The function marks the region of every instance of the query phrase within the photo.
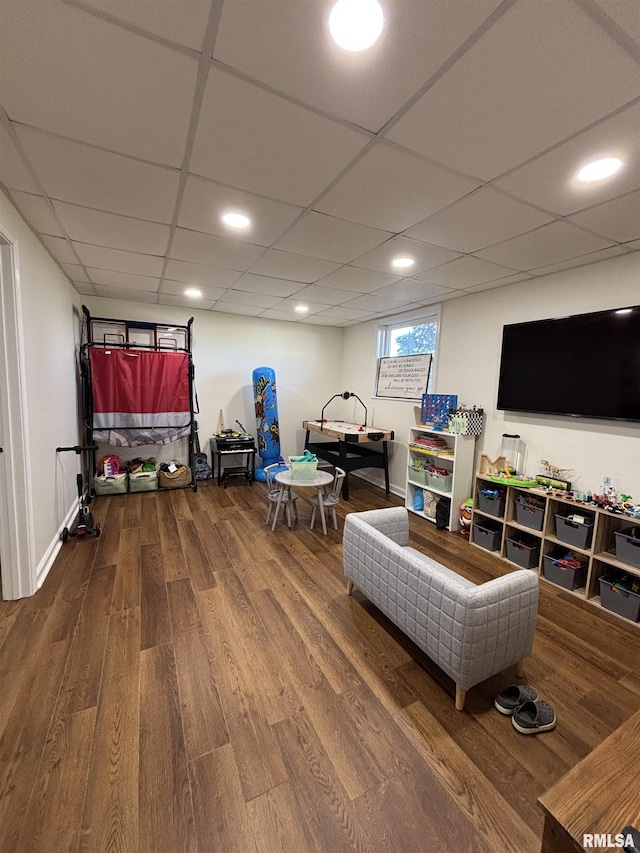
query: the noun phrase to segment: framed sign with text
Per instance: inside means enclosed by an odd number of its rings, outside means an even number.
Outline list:
[[[414,400],[421,400],[427,389],[432,359],[432,354],[425,353],[415,355],[384,357],[378,359],[378,365],[375,396],[388,398]]]

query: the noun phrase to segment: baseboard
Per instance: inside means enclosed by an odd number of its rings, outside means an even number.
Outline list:
[[[69,528],[73,522],[78,511],[78,504],[76,499],[69,510],[63,522],[60,526],[56,535],[50,544],[45,553],[37,568],[36,579],[36,588],[40,589],[46,578],[62,546],[62,532],[65,527]]]
[[[365,474],[360,471],[350,472],[349,476],[356,477],[365,481],[384,490],[385,488],[384,477],[380,477],[380,481],[376,478]],[[391,483],[390,484],[389,492],[404,499],[406,495],[406,489],[398,487]]]

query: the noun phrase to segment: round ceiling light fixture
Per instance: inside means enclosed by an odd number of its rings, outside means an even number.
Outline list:
[[[415,259],[408,257],[398,257],[393,259],[391,264],[394,268],[399,269],[405,269],[410,267],[415,264]]]
[[[190,298],[196,299],[202,297],[202,291],[196,288],[188,288],[184,290],[184,295]]]
[[[584,166],[578,173],[578,177],[581,181],[590,182],[600,180],[613,175],[624,165],[620,159],[613,157],[609,157],[594,161]]]
[[[381,34],[384,23],[384,12],[378,0],[338,0],[331,11],[329,19],[329,29],[332,37],[338,46],[352,52],[359,52],[368,48],[376,42]]]
[[[244,214],[237,212],[228,212],[221,217],[223,222],[230,227],[240,229],[247,228],[250,224],[250,219]]]

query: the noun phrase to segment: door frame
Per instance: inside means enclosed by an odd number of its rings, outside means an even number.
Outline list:
[[[34,520],[31,486],[32,480],[27,428],[28,418],[25,370],[23,319],[20,282],[18,241],[0,220],[0,406],[3,452],[0,456],[0,485],[5,498],[0,509],[0,545],[2,596],[5,600],[22,598],[34,594],[37,589],[37,568],[35,563]]]

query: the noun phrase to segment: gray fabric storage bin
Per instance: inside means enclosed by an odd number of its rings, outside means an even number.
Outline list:
[[[560,514],[556,514],[556,537],[562,542],[577,548],[588,549],[591,543],[591,539],[593,531],[593,520],[589,519],[584,523],[575,522]]]
[[[519,524],[534,530],[541,531],[543,526],[544,512],[544,506],[539,507],[529,503],[523,497],[518,497],[515,502],[516,510],[516,519]]]
[[[158,475],[157,471],[148,472],[144,472],[131,473],[129,476],[129,491],[133,493],[140,492],[154,491],[158,489]]]
[[[528,569],[537,567],[539,560],[540,548],[539,544],[531,545],[513,538],[506,537],[506,555],[507,559],[523,568]]]
[[[616,613],[634,622],[640,621],[640,594],[614,586],[624,575],[615,572],[606,575],[600,578],[600,585],[601,603],[604,608]]]
[[[473,542],[490,551],[497,551],[500,549],[502,529],[500,525],[488,519],[473,524]]]
[[[563,564],[562,558],[564,555],[564,550],[562,553],[547,555],[543,556],[543,574],[544,578],[564,588],[571,590],[582,587],[586,584],[588,565],[586,560],[578,567],[574,567]]]
[[[617,559],[635,568],[640,568],[640,526],[634,526],[615,532],[615,551]]]

